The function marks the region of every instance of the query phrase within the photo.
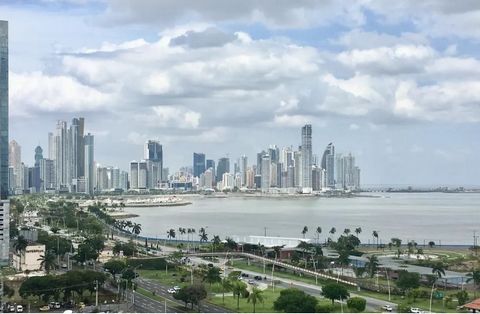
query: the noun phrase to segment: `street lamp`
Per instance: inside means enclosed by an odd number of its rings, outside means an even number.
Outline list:
[[[275,259],[273,263],[272,264],[272,291],[275,292],[274,277],[274,269],[277,258],[277,253],[278,252],[274,251],[275,255]]]

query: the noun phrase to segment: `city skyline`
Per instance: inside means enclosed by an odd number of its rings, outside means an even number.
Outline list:
[[[10,48],[15,58],[10,58],[11,96],[11,136],[25,147],[47,146],[42,134],[57,120],[68,120],[72,116],[84,116],[90,123],[85,131],[96,134],[97,158],[105,163],[125,167],[124,160],[138,159],[138,151],[147,139],[159,140],[167,148],[164,162],[174,169],[191,163],[190,151],[213,152],[212,157],[247,155],[251,159],[267,143],[284,146],[294,142],[297,128],[309,122],[318,131],[312,147],[322,147],[331,141],[353,153],[363,168],[365,184],[392,184],[468,186],[478,185],[479,169],[474,166],[480,153],[478,95],[478,34],[468,15],[478,9],[478,4],[470,2],[452,11],[445,1],[396,4],[394,11],[377,1],[352,5],[341,1],[335,4],[310,1],[278,4],[244,4],[234,15],[208,4],[167,4],[173,14],[165,18],[153,17],[148,12],[162,12],[166,3],[142,1],[134,7],[107,1],[29,3],[25,6],[9,0],[1,4],[2,19],[11,20]],[[61,30],[56,25],[70,25]],[[33,164],[33,156],[29,157],[28,164]],[[424,19],[428,11],[430,23]]]

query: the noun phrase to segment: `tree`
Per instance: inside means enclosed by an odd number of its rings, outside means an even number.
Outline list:
[[[258,302],[262,303],[264,299],[263,298],[263,291],[255,287],[253,287],[252,290],[248,296],[247,302],[249,303],[251,302],[253,306],[253,313],[255,313],[256,308],[256,303]]]
[[[211,241],[212,241],[213,249],[215,252],[217,248],[217,246],[221,244],[221,240],[219,236],[218,235],[214,235],[214,236]]]
[[[319,225],[316,229],[317,237],[317,245],[319,242],[320,234],[322,233],[322,229]]]
[[[429,241],[428,244],[430,248],[433,248],[435,246],[435,242],[433,241]]]
[[[472,272],[467,274],[468,278],[469,277],[466,282],[468,283],[473,282],[474,286],[474,296],[476,299],[476,291],[478,287],[480,284],[480,271],[478,270],[472,270]]]
[[[307,294],[303,291],[293,288],[288,288],[280,292],[280,296],[274,301],[274,310],[289,313],[311,313],[315,312],[315,309],[318,302],[315,297]]]
[[[302,233],[304,240],[306,235],[306,234],[308,231],[308,227],[306,226],[304,226],[301,233]]]
[[[370,278],[373,278],[378,269],[379,265],[379,263],[378,259],[376,255],[372,255],[367,257],[367,262],[365,265],[365,267],[370,276]]]
[[[349,293],[347,289],[343,285],[336,283],[331,283],[324,285],[322,288],[322,295],[326,298],[330,299],[332,301],[332,305],[333,305],[335,300],[343,300],[348,298],[349,297]]]
[[[469,297],[467,291],[463,290],[456,293],[456,296],[458,300],[458,305],[460,306],[465,304],[466,303],[467,303]]]
[[[359,297],[353,297],[347,300],[347,306],[351,311],[352,312],[362,312],[365,310],[366,306],[366,299]]]
[[[376,232],[375,229],[372,233],[373,238],[376,239],[377,243],[377,250],[378,248],[378,239],[379,235],[377,230]]]
[[[228,291],[232,290],[233,285],[231,280],[227,279],[224,278],[222,281],[222,301],[224,305],[225,303],[225,292]],[[237,280],[237,278],[240,274],[240,271],[239,274],[231,278],[235,278],[232,280]],[[230,278],[230,275],[235,272],[231,272],[228,277]]]
[[[55,254],[51,251],[46,251],[44,255],[40,255],[40,257],[37,261],[41,261],[40,266],[40,267],[44,269],[48,276],[48,273],[49,275],[51,269],[54,269],[56,265],[56,258]]]
[[[233,281],[232,289],[234,298],[237,297],[237,311],[239,308],[239,300],[240,296],[244,294],[246,290],[247,286],[244,282],[238,280],[234,282]]]
[[[26,249],[28,245],[28,241],[22,236],[18,236],[18,237],[15,243],[14,247],[17,252],[20,253],[19,256],[19,264],[22,265],[21,260],[22,255],[21,253]]]
[[[201,227],[203,228],[200,228],[199,234],[200,242],[207,242],[208,240],[208,234],[206,232],[205,228]]]
[[[136,235],[134,236],[138,236],[141,233],[142,229],[141,224],[135,223],[133,223],[132,230],[132,232]]]
[[[194,285],[184,287],[177,292],[174,296],[175,299],[183,301],[185,303],[185,307],[187,307],[187,304],[190,302],[192,310],[194,305],[197,305],[199,310],[200,310],[200,305],[201,301],[207,297],[207,292],[204,286],[196,284]]]
[[[332,227],[329,232],[332,236],[333,237],[336,232],[336,228],[334,227]]]
[[[111,274],[112,274],[114,281],[116,281],[116,274],[120,274],[127,266],[125,262],[123,260],[113,259],[111,260],[110,260],[104,264],[104,268]]]
[[[445,275],[445,267],[442,262],[438,262],[433,265],[432,266],[432,274],[436,275],[438,279],[443,278],[441,277]]]
[[[391,243],[398,248],[402,247],[401,246],[402,240],[398,238],[392,238],[391,241]]]
[[[172,228],[173,229],[169,229],[167,232],[167,236],[170,240],[176,237],[176,234],[174,229]]]
[[[404,292],[410,289],[414,289],[419,287],[420,283],[420,277],[419,273],[409,272],[403,270],[399,272],[399,274],[398,278],[396,282],[397,287],[403,291]]]
[[[209,267],[204,277],[204,281],[208,282],[211,286],[214,283],[219,282],[221,281],[220,270],[218,267]]]
[[[349,228],[345,228],[344,230],[344,234],[347,236],[350,234],[351,230]]]
[[[59,231],[61,229],[55,226],[50,229],[54,234],[57,234]]]
[[[357,236],[357,238],[362,231],[362,228],[361,227],[357,227],[354,232],[355,232],[355,233]]]

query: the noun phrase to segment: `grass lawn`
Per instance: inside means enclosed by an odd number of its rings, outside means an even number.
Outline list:
[[[236,312],[247,313],[253,313],[253,305],[248,302],[246,298],[240,298],[239,307],[237,311],[237,299],[232,296],[225,296],[225,303],[223,303],[221,294],[220,296],[211,296],[208,300],[209,302],[226,308]],[[273,293],[272,289],[267,289],[263,291],[264,303],[256,303],[256,312],[260,313],[264,313],[275,312],[273,304],[280,294],[281,288],[274,291]],[[326,304],[330,305],[331,301],[326,299],[317,297],[318,303],[321,304]],[[334,312],[339,313],[341,312],[341,305],[335,302]],[[345,303],[343,306],[343,312],[348,313],[349,311]]]
[[[190,275],[188,272],[175,270],[169,270],[167,274],[164,270],[138,270],[139,275],[144,278],[149,279],[157,280],[161,283],[172,286],[176,285],[181,286],[190,283]],[[183,276],[185,278],[184,282],[180,281]]]

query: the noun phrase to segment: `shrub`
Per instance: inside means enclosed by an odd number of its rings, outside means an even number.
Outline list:
[[[399,304],[397,308],[397,312],[402,313],[410,313],[410,308],[411,308],[409,304],[404,303],[400,303],[402,304]]]
[[[321,304],[317,304],[316,308],[316,312],[319,313],[330,313],[335,312],[334,306],[331,304],[325,304],[319,303]]]
[[[366,301],[364,298],[358,297],[353,297],[347,300],[347,307],[353,312],[362,312],[365,310],[366,306]]]

